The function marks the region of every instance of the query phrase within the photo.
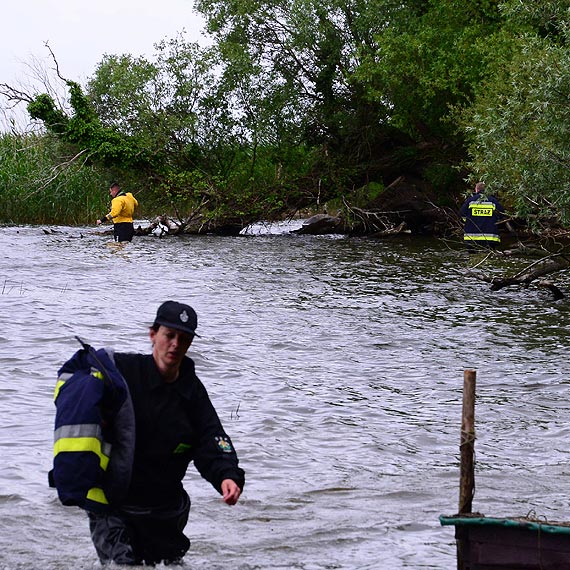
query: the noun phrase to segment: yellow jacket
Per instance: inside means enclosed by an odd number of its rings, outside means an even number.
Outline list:
[[[133,221],[133,214],[135,209],[138,205],[138,202],[131,192],[126,193],[120,192],[116,197],[112,199],[110,213],[105,216],[106,219],[114,223],[131,222]]]

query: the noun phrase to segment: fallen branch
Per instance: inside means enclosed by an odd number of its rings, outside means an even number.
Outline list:
[[[554,300],[559,300],[565,297],[564,296],[564,295],[556,285],[549,281],[540,281],[536,284],[539,286],[544,287],[550,290],[554,296]]]
[[[397,226],[391,222],[389,216],[391,215],[398,214],[401,212],[375,211],[367,211],[349,204],[343,196],[343,203],[345,207],[354,217],[356,219],[360,220],[366,232],[379,234],[392,231]]]
[[[480,273],[471,269],[466,269],[466,274],[479,280],[489,283],[491,291],[498,291],[506,287],[513,286],[521,286],[528,287],[532,282],[537,281],[536,285],[546,288],[553,293],[555,300],[564,299],[564,295],[557,286],[550,281],[541,279],[544,276],[561,271],[570,267],[570,259],[563,254],[553,254],[553,255],[543,258],[531,264],[515,275],[510,277],[494,277]]]
[[[562,270],[570,267],[570,260],[563,254],[555,254],[538,260],[527,267],[513,277],[500,279],[498,278],[493,278],[491,290],[495,291],[507,286],[521,284],[528,285],[533,281],[542,277]]]
[[[368,235],[369,238],[380,238],[387,237],[404,233],[410,233],[410,231],[407,227],[405,222],[401,222],[397,227],[391,228],[384,231],[378,231]]]

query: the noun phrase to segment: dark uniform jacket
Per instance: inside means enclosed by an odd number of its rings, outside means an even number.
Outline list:
[[[500,242],[500,237],[497,224],[502,217],[504,211],[502,206],[494,196],[488,196],[483,193],[475,193],[465,201],[460,210],[460,214],[465,221],[464,232],[464,241],[491,242]]]
[[[223,479],[232,479],[243,489],[245,473],[238,466],[238,459],[230,438],[225,432],[204,386],[195,373],[194,362],[186,356],[181,365],[179,378],[173,383],[165,383],[160,376],[152,355],[115,353],[115,363],[127,382],[133,403],[136,422],[136,444],[130,489],[125,501],[127,506],[156,507],[179,504],[183,493],[182,480],[191,461],[193,461],[200,474],[220,492]]]
[[[102,349],[96,351],[87,344],[84,349],[78,351],[59,369],[54,398],[56,407],[53,468],[49,475],[50,485],[57,488],[59,498],[64,505],[75,505],[90,511],[102,513],[108,511],[111,503],[120,504],[124,499],[130,483],[135,444],[135,421],[132,404],[126,383],[113,363],[112,352]]]

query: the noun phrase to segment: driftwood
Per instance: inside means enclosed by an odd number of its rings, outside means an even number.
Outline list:
[[[550,274],[555,273],[570,267],[570,259],[564,254],[553,254],[538,260],[526,267],[516,275],[509,277],[493,277],[479,273],[473,269],[467,269],[466,274],[491,284],[491,291],[497,291],[510,286],[522,286],[527,287],[534,282],[538,286],[546,288],[553,294],[556,300],[564,298],[564,294],[560,290],[555,284],[542,278]]]
[[[390,184],[374,199],[367,202],[365,206],[358,204],[353,204],[343,197],[343,203],[346,210],[350,215],[352,226],[351,234],[381,237],[403,233],[409,233],[419,235],[434,235],[447,233],[448,228],[460,225],[460,219],[454,210],[436,205],[436,197],[426,189],[419,179],[403,176],[399,176]],[[405,229],[401,226],[405,222]]]
[[[396,235],[405,234],[410,234],[411,232],[407,227],[406,222],[401,222],[398,226],[384,230],[385,231],[378,231],[368,235],[369,238],[381,238],[388,237]]]

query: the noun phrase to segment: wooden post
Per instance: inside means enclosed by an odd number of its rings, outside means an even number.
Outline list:
[[[469,369],[464,371],[463,400],[460,451],[460,473],[459,516],[464,515],[472,512],[472,502],[474,494],[474,453],[475,431],[474,426],[476,371]],[[468,546],[468,531],[464,528],[456,528],[457,564],[457,570],[465,570],[465,550]]]
[[[474,478],[475,407],[476,371],[469,369],[464,371],[463,400],[461,433],[460,454],[461,461],[460,468],[460,482],[459,509],[458,513],[461,515],[472,512],[472,503],[475,485]]]

